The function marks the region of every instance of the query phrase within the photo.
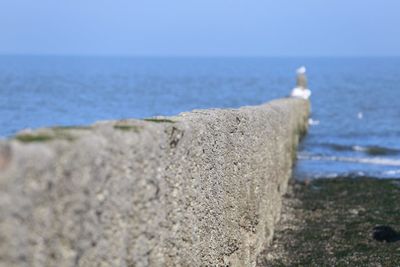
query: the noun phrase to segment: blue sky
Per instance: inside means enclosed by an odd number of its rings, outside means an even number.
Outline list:
[[[170,0],[166,1],[144,0],[2,0],[0,4],[0,54],[63,54],[86,55],[127,55],[150,56],[383,56],[400,55],[400,0],[394,0],[222,0]]]

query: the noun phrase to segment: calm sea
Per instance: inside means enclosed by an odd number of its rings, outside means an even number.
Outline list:
[[[308,67],[309,86],[312,91],[312,123],[309,133],[300,147],[299,158],[295,174],[297,178],[351,176],[400,177],[400,58],[211,58],[140,58],[104,57],[0,56],[0,136],[7,137],[24,128],[35,128],[44,126],[89,124],[97,120],[148,117],[156,115],[171,115],[194,109],[217,107],[221,108],[260,104],[270,100],[288,95],[295,82],[295,69],[302,64]]]

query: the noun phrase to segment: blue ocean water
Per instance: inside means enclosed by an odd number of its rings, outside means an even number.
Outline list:
[[[312,125],[300,148],[295,174],[298,179],[318,177],[355,176],[400,177],[400,58],[144,58],[110,57],[12,56],[0,56],[0,136],[7,137],[22,129],[48,126],[89,124],[98,120],[148,117],[158,115],[171,115],[194,109],[215,107],[220,108],[254,105],[288,95],[295,82],[295,69],[302,64],[308,67],[309,86],[312,91]]]

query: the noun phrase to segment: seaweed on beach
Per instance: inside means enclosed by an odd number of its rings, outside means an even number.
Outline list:
[[[400,239],[398,235],[400,228],[400,191],[399,180],[387,179],[387,180],[364,177],[360,178],[319,179],[308,182],[294,182],[291,193],[285,198],[283,219],[279,225],[272,244],[259,259],[259,266],[400,266]]]

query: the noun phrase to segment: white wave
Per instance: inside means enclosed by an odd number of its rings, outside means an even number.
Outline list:
[[[311,118],[310,117],[308,121],[309,125],[319,125],[320,123],[320,121],[318,120],[314,120]]]
[[[380,165],[393,166],[400,166],[400,160],[392,159],[380,158],[374,157],[376,158],[356,158],[346,157],[324,156],[308,156],[303,154],[299,154],[301,155],[298,155],[298,159],[305,160],[309,160],[330,161],[335,161],[348,162],[366,164]]]
[[[400,169],[395,169],[397,170],[391,170],[383,172],[383,174],[388,175],[395,175],[400,174]]]
[[[356,146],[358,145],[354,146],[351,148],[355,151],[365,152],[368,151],[368,148],[360,146]]]

